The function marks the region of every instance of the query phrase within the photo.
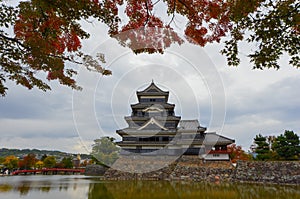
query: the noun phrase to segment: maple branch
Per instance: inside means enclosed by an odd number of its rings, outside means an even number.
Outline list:
[[[176,5],[176,1],[173,1],[173,6],[172,11],[173,9],[172,13],[172,17],[169,23],[167,24],[170,25],[172,23],[175,17],[175,11]]]
[[[17,39],[16,38],[8,37],[2,34],[0,34],[0,37],[4,38],[6,40],[11,41],[18,44],[19,45],[26,49],[28,49],[28,47],[26,46]]]
[[[51,54],[47,55],[50,57],[58,58],[64,60],[69,61],[73,63],[82,65],[85,63],[77,61],[71,58],[66,56],[62,56]]]
[[[157,4],[157,3],[161,1],[159,0],[157,0],[157,1],[153,3],[153,6]]]
[[[147,11],[147,19],[144,24],[144,25],[148,24],[150,16],[149,12],[148,1],[149,0],[145,0],[145,3]]]

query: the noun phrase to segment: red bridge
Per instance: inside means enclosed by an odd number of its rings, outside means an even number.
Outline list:
[[[41,169],[23,170],[17,170],[12,172],[11,175],[25,174],[42,174],[46,175],[51,174],[53,175],[58,174],[73,174],[80,173],[78,174],[84,173],[85,169],[72,169],[54,168],[48,168],[46,169]]]

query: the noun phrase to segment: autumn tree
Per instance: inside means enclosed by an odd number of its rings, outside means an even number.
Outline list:
[[[237,146],[236,144],[232,144],[228,146],[227,147],[227,151],[229,154],[229,156],[232,162],[235,163],[236,163],[237,160],[249,160],[251,159],[250,155],[245,152],[242,148],[241,146]]]
[[[180,44],[184,42],[183,38],[176,33],[176,17],[181,16],[185,19],[186,24],[183,29],[183,34],[187,41],[203,47],[208,43],[224,41],[226,46],[221,52],[227,57],[228,65],[236,66],[240,64],[239,53],[240,43],[245,42],[254,46],[253,51],[247,52],[250,59],[256,69],[273,68],[280,68],[278,61],[283,54],[289,55],[289,64],[300,68],[299,59],[299,12],[300,2],[295,0],[285,0],[281,1],[269,0],[161,0],[154,1],[148,0],[101,0],[41,0],[21,1],[17,7],[6,5],[7,1],[0,0],[0,7],[2,11],[0,17],[0,71],[0,94],[5,95],[7,88],[4,82],[11,80],[30,89],[34,87],[44,90],[49,90],[50,86],[45,82],[45,78],[49,80],[57,80],[62,84],[69,86],[75,89],[80,89],[73,77],[77,73],[73,67],[67,67],[68,63],[83,65],[90,70],[96,71],[104,75],[112,74],[102,66],[105,62],[103,54],[93,57],[81,51],[81,40],[89,38],[89,33],[81,28],[80,20],[95,19],[108,26],[108,34],[113,38],[117,39],[120,45],[127,46],[135,53],[163,53],[165,49],[175,43]],[[161,16],[155,11],[163,7],[168,12]]]
[[[83,0],[53,1],[43,0],[21,1],[17,7],[8,6],[4,0],[0,0],[1,15],[0,26],[1,24],[0,35],[0,94],[5,95],[7,88],[4,84],[5,81],[11,80],[30,89],[36,87],[42,90],[49,90],[50,86],[43,80],[38,72],[45,72],[47,80],[57,80],[62,84],[69,86],[75,89],[80,89],[73,78],[76,73],[74,69],[65,66],[69,63],[85,64],[89,70],[94,70],[105,75],[110,74],[110,72],[101,67],[98,61],[85,54],[80,51],[81,45],[81,39],[89,38],[89,34],[82,29],[78,21],[81,19],[86,19],[90,17],[94,17],[107,24],[113,24],[114,18],[110,10],[102,8],[96,1]],[[8,33],[13,28],[13,34]]]
[[[102,137],[102,138],[94,140],[95,143],[92,146],[92,152],[91,154],[96,163],[99,164],[106,166],[110,166],[111,165],[116,161],[118,157],[118,153],[119,149],[114,142],[114,138],[108,137]]]
[[[275,141],[272,146],[272,148],[277,154],[277,158],[281,160],[299,160],[300,156],[300,145],[299,136],[295,133],[292,131],[286,130],[284,133],[284,134],[279,135],[275,140]]]
[[[27,154],[29,155],[24,156],[22,160],[19,161],[19,167],[22,169],[30,169],[34,168],[36,163],[38,160],[36,159],[36,155],[34,154]]]
[[[47,168],[51,168],[55,167],[56,163],[56,158],[53,156],[47,156],[43,161],[45,167]]]
[[[5,157],[5,159],[3,163],[2,164],[9,169],[11,169],[18,168],[18,164],[19,160],[18,158],[12,155]]]
[[[42,160],[38,160],[35,164],[35,168],[42,169],[44,166],[44,162]]]

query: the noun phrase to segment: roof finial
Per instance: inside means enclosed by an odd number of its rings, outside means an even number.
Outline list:
[[[152,78],[152,83],[154,83],[154,80]]]

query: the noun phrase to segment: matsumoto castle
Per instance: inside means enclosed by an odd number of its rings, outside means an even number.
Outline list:
[[[206,132],[206,128],[201,126],[200,125],[197,119],[193,120],[181,120],[181,116],[176,116],[174,111],[175,105],[168,103],[169,93],[168,91],[164,91],[155,85],[153,81],[146,89],[137,92],[138,104],[131,104],[132,111],[131,116],[126,116],[125,119],[129,127],[115,131],[122,137],[122,141],[117,143],[121,148],[121,155],[178,155],[198,155],[207,160],[229,160],[229,156],[227,152],[227,146],[235,142],[234,140],[217,134],[214,132]]]

